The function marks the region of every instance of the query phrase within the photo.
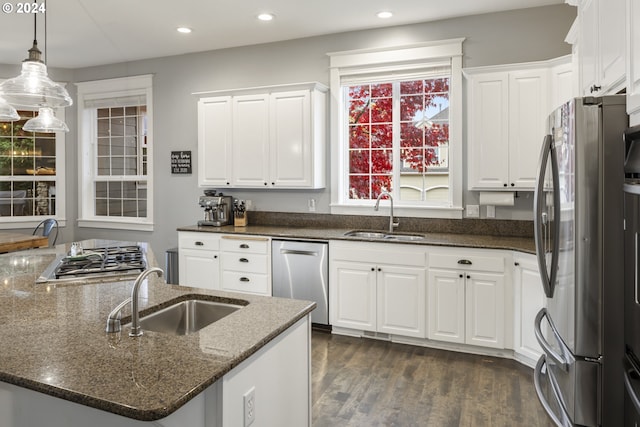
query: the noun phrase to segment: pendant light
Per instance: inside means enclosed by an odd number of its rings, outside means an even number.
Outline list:
[[[37,116],[27,121],[23,127],[23,130],[31,132],[43,132],[47,133],[58,132],[68,132],[69,130],[65,122],[55,117],[53,109],[49,107],[40,107]]]
[[[43,114],[42,120],[36,117],[26,122],[23,129],[35,132],[45,132],[68,131],[68,128],[64,122],[56,118],[52,108],[72,106],[73,101],[64,87],[54,82],[48,77],[46,64],[41,59],[42,52],[37,47],[37,14],[34,14],[34,34],[33,45],[29,51],[29,57],[22,62],[21,74],[0,84],[0,95],[8,104],[31,108],[39,108],[39,115]],[[45,51],[46,47],[46,8],[45,10]],[[0,114],[2,106],[0,102]]]
[[[16,121],[20,119],[20,117],[15,108],[9,104],[2,98],[0,98],[0,121]]]

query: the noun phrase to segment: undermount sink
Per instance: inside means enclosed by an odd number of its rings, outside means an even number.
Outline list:
[[[350,237],[354,237],[370,239],[396,240],[401,241],[420,241],[425,239],[425,236],[417,234],[388,233],[373,231],[351,230],[353,231],[346,232],[343,236]]]
[[[198,299],[190,299],[178,302],[160,310],[147,315],[140,318],[140,325],[143,330],[151,331],[176,335],[185,335],[196,332],[209,325],[242,308],[244,306],[234,304]]]

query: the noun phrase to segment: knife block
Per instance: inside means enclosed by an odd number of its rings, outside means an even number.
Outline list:
[[[234,226],[247,226],[248,222],[247,213],[245,212],[240,216],[234,216]]]

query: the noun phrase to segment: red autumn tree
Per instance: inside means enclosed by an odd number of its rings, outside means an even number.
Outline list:
[[[391,191],[393,187],[392,177],[393,165],[393,85],[389,83],[349,86],[349,199],[374,199],[383,191]],[[400,158],[403,165],[414,172],[425,173],[428,167],[440,165],[433,148],[448,143],[449,135],[448,119],[440,123],[436,117],[440,103],[448,104],[449,78],[435,79],[400,82]]]

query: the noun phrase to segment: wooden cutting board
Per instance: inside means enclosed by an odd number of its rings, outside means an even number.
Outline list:
[[[0,253],[3,253],[39,247],[46,247],[49,245],[49,241],[48,237],[38,236],[34,236],[27,234],[15,232],[0,232]]]

